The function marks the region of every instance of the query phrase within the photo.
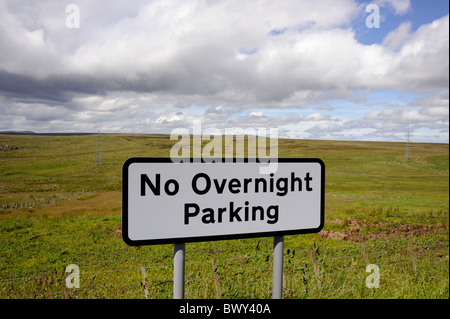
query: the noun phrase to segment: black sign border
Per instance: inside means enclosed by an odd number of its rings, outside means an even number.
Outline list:
[[[293,230],[266,232],[259,232],[239,234],[214,235],[204,236],[199,236],[176,238],[153,239],[143,240],[133,240],[128,237],[128,168],[133,163],[172,163],[176,165],[171,158],[165,157],[132,157],[125,161],[122,170],[122,236],[123,240],[127,245],[132,246],[167,244],[211,241],[265,237],[317,233],[321,231],[324,225],[325,217],[324,209],[325,199],[325,164],[320,158],[286,158],[270,159],[270,163],[276,162],[281,163],[319,163],[321,167],[320,224],[317,228],[313,228]],[[176,158],[183,163],[207,163],[203,159],[197,158]],[[219,158],[208,158],[207,160],[212,166],[215,163],[231,163],[231,159]],[[258,159],[238,158],[233,158],[233,163],[252,162],[259,162]],[[267,159],[260,164],[267,164]]]

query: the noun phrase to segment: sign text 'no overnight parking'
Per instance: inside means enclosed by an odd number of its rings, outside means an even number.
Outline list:
[[[318,232],[322,229],[324,221],[324,192],[325,164],[319,159],[278,159],[277,170],[269,174],[260,174],[260,163],[241,160],[234,162],[215,162],[211,163],[197,162],[172,163],[171,158],[130,158],[123,165],[123,240],[130,245],[143,245],[228,239],[283,235]]]

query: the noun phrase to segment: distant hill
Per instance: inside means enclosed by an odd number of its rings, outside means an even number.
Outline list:
[[[37,134],[36,132],[30,131],[0,131],[0,134],[15,134],[22,135],[27,134],[25,135],[32,134]]]
[[[89,135],[98,134],[96,133],[85,132],[77,133],[39,133],[32,131],[0,131],[0,134],[20,135],[34,135],[53,136],[77,136],[81,135],[81,136],[85,135]]]

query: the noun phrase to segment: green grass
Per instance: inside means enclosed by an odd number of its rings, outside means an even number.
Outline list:
[[[129,247],[121,239],[121,172],[123,161],[132,156],[168,156],[173,142],[166,136],[112,134],[102,136],[102,167],[95,165],[97,135],[69,136],[0,135],[0,143],[19,146],[17,150],[0,151],[0,298],[144,298],[141,267],[146,269],[149,298],[172,298],[173,245]],[[283,298],[449,298],[448,177],[448,144],[411,144],[412,160],[404,161],[404,143],[294,140],[279,140],[279,157],[319,157],[326,163],[326,220],[324,230],[318,234],[285,236]],[[255,238],[238,240],[186,244],[186,298],[217,298],[216,277],[219,283],[221,298],[271,298],[272,238]],[[65,266],[76,263],[80,269],[80,289],[65,289]],[[380,270],[380,289],[370,289],[365,286],[367,262],[378,265]],[[2,208],[7,204],[33,202],[33,206],[19,209]],[[312,248],[315,252],[319,271],[319,280],[315,275],[311,254]],[[212,259],[217,263],[217,278],[212,267]]]

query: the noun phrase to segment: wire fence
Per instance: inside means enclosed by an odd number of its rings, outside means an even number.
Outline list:
[[[55,204],[59,202],[68,200],[77,199],[88,196],[96,194],[105,189],[113,180],[117,178],[116,176],[111,176],[113,177],[109,177],[107,181],[97,189],[90,191],[85,191],[75,192],[60,194],[54,194],[48,197],[36,198],[30,198],[29,200],[17,202],[13,202],[0,204],[0,213],[12,212],[14,210],[37,207],[38,206],[43,206],[51,204]]]
[[[80,193],[61,194],[57,194],[52,196],[48,198],[43,198],[27,200],[28,201],[15,202],[7,203],[0,205],[0,210],[5,212],[25,208],[32,208],[38,206],[42,206],[50,204],[54,204],[61,201],[73,199],[88,195],[95,192],[78,192]]]
[[[413,237],[406,239],[392,239],[325,247],[285,247],[284,252],[283,298],[363,298],[367,297],[396,298],[403,296],[406,290],[415,290],[418,295],[428,289],[427,285],[436,284],[436,280],[441,281],[433,293],[448,298],[448,273],[449,251],[448,242],[438,242],[416,243]],[[168,299],[173,297],[173,263],[151,263],[126,267],[116,267],[111,261],[111,269],[86,269],[80,268],[78,272],[68,272],[63,268],[22,277],[0,279],[0,298],[48,298],[52,299],[73,298],[122,298],[133,299],[149,298]],[[222,298],[271,298],[272,290],[272,251],[262,249],[254,253],[223,258],[219,255],[214,257],[203,251],[194,251],[186,253],[185,290],[185,297],[197,299]],[[371,289],[366,280],[375,273],[366,272],[368,264],[375,265],[379,268],[380,289]],[[189,254],[195,255],[196,261],[189,261]],[[78,286],[74,285],[75,278],[79,280]]]

